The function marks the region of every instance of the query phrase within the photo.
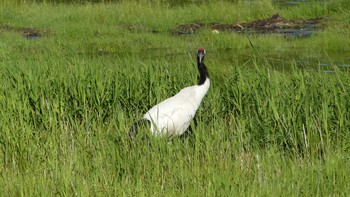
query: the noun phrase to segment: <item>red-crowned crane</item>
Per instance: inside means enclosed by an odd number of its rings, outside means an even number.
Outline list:
[[[139,126],[147,126],[150,130],[151,134],[159,136],[169,136],[180,135],[184,133],[189,126],[191,121],[195,115],[197,110],[198,109],[203,98],[209,90],[210,84],[209,76],[208,71],[204,63],[205,49],[201,48],[197,52],[197,63],[199,74],[199,80],[197,85],[186,87],[181,90],[175,95],[167,99],[152,107],[149,111],[144,114],[143,119],[136,122],[132,126],[129,131],[129,136],[132,138],[137,134]]]

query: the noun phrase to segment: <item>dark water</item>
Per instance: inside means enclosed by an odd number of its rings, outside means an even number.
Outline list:
[[[41,38],[42,38],[42,36],[38,34],[34,34],[32,35],[26,35],[26,38],[29,40],[35,40]]]

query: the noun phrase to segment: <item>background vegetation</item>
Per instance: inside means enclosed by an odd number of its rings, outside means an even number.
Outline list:
[[[253,196],[287,196],[348,195],[350,166],[349,156],[350,128],[350,81],[348,69],[349,57],[349,2],[340,0],[306,3],[289,7],[280,7],[267,0],[253,5],[238,1],[208,1],[201,3],[172,4],[172,1],[121,1],[110,3],[98,3],[68,4],[37,1],[2,1],[0,8],[0,187],[0,194],[12,196],[94,195],[143,196],[158,195],[171,196],[177,195],[186,196],[228,196],[232,195]],[[193,132],[181,137],[129,141],[127,131],[132,122],[138,119],[153,105],[177,92],[182,88],[196,83],[195,50],[201,46],[207,49],[206,61],[211,77],[212,85],[197,114],[196,123],[192,124]],[[308,38],[287,38],[276,35],[248,35],[225,32],[213,34],[210,29],[202,29],[195,34],[179,36],[172,33],[177,25],[198,22],[240,23],[268,17],[275,13],[289,19],[301,18],[324,17],[320,29]],[[28,28],[39,32],[43,36],[27,37],[25,32]]]

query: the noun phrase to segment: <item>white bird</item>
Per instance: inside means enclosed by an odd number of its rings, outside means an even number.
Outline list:
[[[198,109],[203,98],[206,94],[210,87],[210,83],[208,71],[204,63],[205,49],[201,48],[197,50],[197,63],[200,76],[199,77],[199,81],[197,85],[191,86],[184,88],[179,92],[175,95],[161,102],[153,107],[147,112],[144,114],[143,119],[136,122],[132,126],[129,131],[129,135],[132,139],[136,135],[138,131],[138,127],[146,125],[150,130],[151,134],[159,136],[169,136],[180,135],[184,133],[189,126],[191,121],[195,115],[197,110]]]

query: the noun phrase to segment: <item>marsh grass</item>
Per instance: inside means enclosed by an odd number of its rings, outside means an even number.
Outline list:
[[[321,56],[316,51],[348,50],[348,40],[338,36],[348,33],[348,28],[341,31],[326,28],[311,38],[300,40],[269,36],[250,35],[254,50],[245,36],[229,33],[211,34],[211,30],[205,29],[192,36],[178,37],[171,34],[169,30],[177,24],[201,20],[210,22],[218,20],[227,21],[234,16],[246,20],[265,15],[261,10],[277,11],[272,6],[261,4],[256,13],[248,7],[239,12],[221,13],[220,9],[235,10],[240,4],[220,2],[217,7],[202,5],[171,7],[158,4],[154,7],[146,3],[125,2],[118,4],[54,5],[46,4],[23,4],[15,6],[1,7],[0,22],[19,27],[28,26],[48,30],[52,33],[37,40],[29,40],[14,32],[1,31],[0,60],[0,131],[0,193],[15,196],[91,195],[138,196],[195,196],[202,194],[209,196],[241,195],[246,196],[347,195],[349,191],[349,133],[350,125],[349,102],[350,82],[348,71],[331,64],[334,73],[324,73],[321,67],[300,69],[292,55],[288,68],[279,68],[277,63],[271,64],[264,50],[286,51],[280,57],[288,57],[288,47],[301,57],[310,55]],[[141,117],[151,106],[176,93],[185,86],[196,84],[197,76],[194,51],[198,47],[205,47],[208,53],[206,61],[211,77],[211,87],[196,115],[196,120],[191,124],[192,132],[181,137],[159,138],[145,134],[130,142],[127,133],[130,125]],[[332,21],[338,17],[341,24],[348,19],[340,16],[343,12],[340,7],[344,0],[337,3],[311,6],[312,11],[305,13],[305,17],[328,13]],[[298,9],[294,8],[290,10],[278,10],[292,16]],[[128,30],[129,25],[143,28],[133,31]],[[337,60],[336,56],[328,55],[329,60]],[[242,59],[238,58],[243,54],[247,55]],[[136,16],[141,10],[143,15]]]
[[[347,149],[349,121],[348,75],[342,72],[328,75],[321,72],[310,73],[297,70],[287,73],[281,73],[272,69],[258,67],[251,69],[235,67],[223,73],[212,72],[212,87],[197,115],[197,122],[192,133],[183,138],[161,139],[151,137],[146,140],[138,139],[137,143],[129,142],[127,131],[133,120],[137,119],[152,105],[173,94],[182,87],[194,83],[193,74],[188,75],[193,79],[188,79],[182,70],[195,73],[195,68],[191,69],[192,64],[188,62],[182,65],[165,62],[152,66],[151,62],[125,65],[124,69],[109,71],[87,62],[83,69],[78,67],[83,63],[73,61],[71,68],[55,66],[56,72],[50,72],[48,66],[42,65],[37,69],[25,73],[19,69],[9,69],[3,74],[2,117],[2,154],[3,190],[15,195],[22,191],[24,195],[33,195],[49,193],[63,194],[91,194],[106,193],[124,195],[140,194],[149,195],[173,194],[194,195],[200,192],[209,195],[248,191],[252,194],[296,194],[295,191],[282,189],[292,181],[300,190],[309,194],[334,193],[340,194],[347,186],[346,181],[339,186],[338,181],[346,179],[343,175],[348,167]],[[266,181],[281,189],[274,191]],[[337,176],[333,181],[329,182],[327,176]],[[340,190],[325,190],[324,185]],[[317,176],[313,174],[311,169],[317,172]],[[316,188],[310,191],[308,187]]]

